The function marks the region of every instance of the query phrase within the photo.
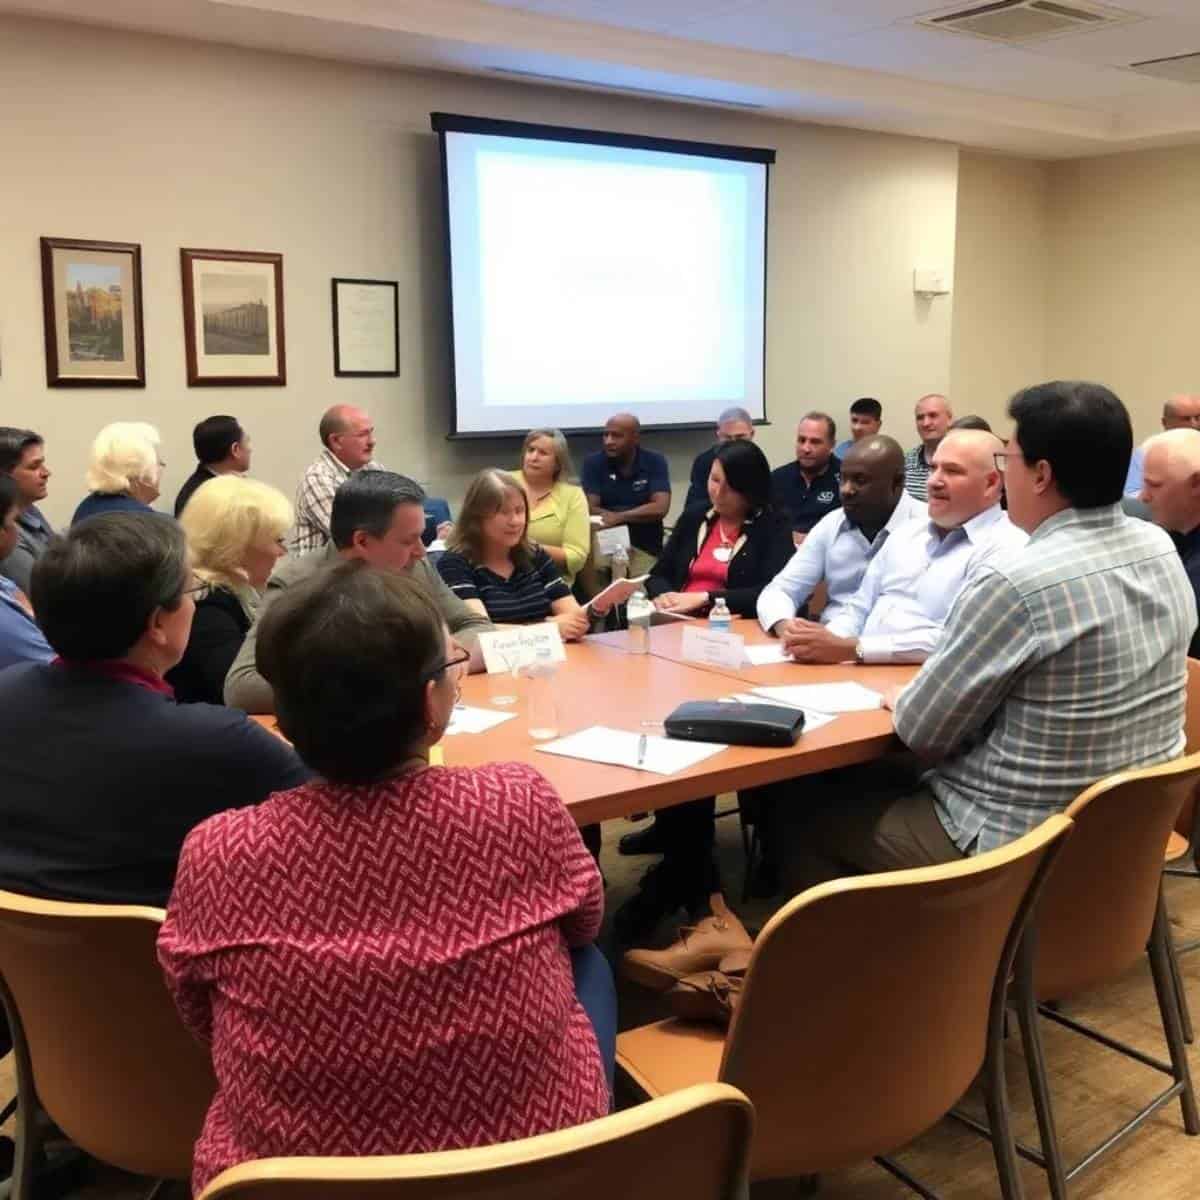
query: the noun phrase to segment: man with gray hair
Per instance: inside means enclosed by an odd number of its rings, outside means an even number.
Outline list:
[[[716,442],[694,459],[691,469],[689,489],[684,504],[685,509],[700,504],[710,506],[707,483],[717,450],[725,443],[738,440],[754,440],[755,433],[752,417],[745,408],[735,406],[726,409],[717,417],[716,432]]]
[[[297,489],[295,505],[296,523],[289,549],[296,554],[323,548],[330,541],[330,517],[334,496],[340,486],[353,472],[365,469],[384,470],[372,457],[375,446],[375,431],[370,415],[363,409],[349,405],[335,405],[324,412],[319,425],[319,434],[323,447],[322,452],[306,470]]]
[[[1171,396],[1163,406],[1161,424],[1164,431],[1179,429],[1191,429],[1200,430],[1200,394],[1177,393]],[[1142,492],[1145,445],[1133,449],[1123,492],[1127,496],[1137,497]]]
[[[273,713],[275,696],[269,683],[258,671],[256,657],[258,620],[281,591],[316,574],[338,560],[361,559],[380,569],[402,572],[422,584],[441,613],[450,632],[471,654],[471,671],[483,669],[477,634],[493,629],[492,623],[466,606],[447,586],[426,558],[422,537],[425,524],[423,489],[411,479],[392,472],[364,469],[351,474],[334,495],[330,520],[331,541],[324,552],[284,558],[269,580],[256,619],[226,677],[224,692],[225,704],[253,713]]]
[[[1149,438],[1143,445],[1143,475],[1140,500],[1148,506],[1152,520],[1171,535],[1200,608],[1200,430],[1189,427],[1177,427]],[[1200,657],[1200,626],[1192,635],[1189,650],[1190,657]]]

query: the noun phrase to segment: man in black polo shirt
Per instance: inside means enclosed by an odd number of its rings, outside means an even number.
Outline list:
[[[801,544],[807,534],[822,517],[840,506],[840,461],[833,453],[836,437],[836,424],[828,414],[811,411],[800,420],[796,436],[796,460],[771,472],[775,504],[789,513],[796,545]]]
[[[663,455],[640,447],[640,421],[632,413],[618,413],[606,422],[603,437],[603,449],[586,457],[582,466],[581,481],[592,515],[600,518],[604,529],[627,524],[631,543],[630,575],[648,572],[661,551],[663,543],[663,520],[670,506],[670,480],[667,462]]]

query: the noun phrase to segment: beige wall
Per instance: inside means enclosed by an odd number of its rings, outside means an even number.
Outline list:
[[[774,424],[759,437],[773,461],[789,459],[793,419],[808,407],[827,407],[844,422],[849,399],[866,393],[886,400],[891,430],[907,444],[912,436],[909,399],[950,384],[952,298],[918,302],[910,289],[915,264],[953,269],[957,150],[934,142],[754,119],[750,116],[445,75],[379,70],[12,18],[0,19],[0,109],[4,114],[0,239],[0,422],[30,425],[46,433],[54,475],[48,513],[62,522],[80,497],[87,446],[101,424],[123,418],[151,420],[164,433],[169,499],[191,468],[190,429],[201,416],[228,411],[241,417],[255,440],[257,475],[288,490],[316,451],[316,417],[333,401],[363,403],[377,419],[380,460],[426,481],[457,503],[469,475],[485,463],[513,461],[515,443],[448,443],[447,327],[438,154],[427,114],[439,110],[777,148],[769,216],[768,410]],[[143,246],[147,389],[46,389],[37,238],[43,235],[134,241]],[[178,249],[183,246],[281,251],[284,259],[288,384],[286,388],[188,389],[185,378]],[[402,371],[397,380],[339,380],[332,373],[329,280],[334,275],[399,279]],[[652,440],[669,454],[680,501],[691,457],[709,441],[705,435],[678,433]]]
[[[1052,195],[1051,234],[1053,249],[1048,326],[1048,370],[1052,377],[1093,378],[1111,386],[1129,407],[1139,439],[1157,430],[1163,401],[1173,392],[1200,392],[1200,314],[1196,286],[1200,271],[1200,147],[1183,147],[1054,164],[1050,173]]]
[[[959,164],[954,309],[951,366],[951,395],[956,413],[983,415],[999,433],[1006,428],[1006,400],[1019,388],[1047,378],[1047,313],[1051,250],[1049,168],[1047,164],[963,151]]]

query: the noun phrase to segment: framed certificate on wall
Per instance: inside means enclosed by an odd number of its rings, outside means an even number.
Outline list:
[[[371,377],[399,376],[398,298],[398,281],[333,278],[332,284],[334,376]]]

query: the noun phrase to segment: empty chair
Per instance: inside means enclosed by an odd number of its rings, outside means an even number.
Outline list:
[[[202,1193],[201,1200],[428,1200],[608,1200],[617,1194],[624,1200],[661,1200],[665,1197],[685,1197],[689,1200],[732,1200],[746,1195],[747,1163],[754,1113],[746,1097],[730,1086],[707,1083],[580,1126],[494,1146],[417,1155],[350,1158],[276,1158],[241,1164],[222,1173]]]
[[[618,1065],[644,1093],[661,1096],[702,1080],[720,1079],[745,1091],[756,1108],[756,1134],[751,1156],[752,1180],[791,1178],[845,1166],[896,1149],[943,1117],[988,1062],[988,1110],[997,1126],[1007,1129],[1002,1054],[987,1051],[1001,1044],[1006,978],[1031,901],[1071,822],[1057,815],[1026,836],[994,851],[947,865],[836,880],[810,889],[788,903],[769,921],[755,944],[742,997],[727,1037],[715,1028],[670,1019],[618,1035]],[[1005,1196],[1020,1196],[1015,1158],[1000,1138],[997,1159]],[[888,1169],[908,1180],[896,1165],[884,1162]]]
[[[172,1179],[189,1178],[193,1147],[215,1088],[208,1052],[183,1029],[161,976],[154,944],[164,915],[158,908],[56,902],[0,891],[0,991],[14,1038],[18,1071],[18,1131],[13,1200],[29,1198],[39,1106],[80,1147],[98,1159],[134,1173]]]

